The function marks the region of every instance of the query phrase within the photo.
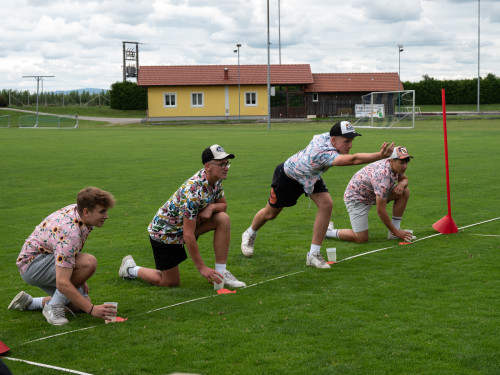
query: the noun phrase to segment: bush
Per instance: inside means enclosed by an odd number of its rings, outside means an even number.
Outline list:
[[[127,81],[123,82],[117,82],[111,85],[110,96],[110,106],[112,109],[131,110],[147,110],[147,88],[139,86],[135,83]]]
[[[445,89],[447,104],[473,104],[477,103],[477,79],[447,80],[437,80],[424,74],[421,81],[416,83],[410,82],[404,82],[403,85],[405,90],[415,90],[416,101],[416,105],[432,105],[441,104],[441,89]],[[485,78],[481,78],[480,85],[480,104],[494,104],[499,103],[500,97],[500,79],[490,72]]]
[[[7,107],[8,105],[8,99],[5,95],[1,94],[0,95],[0,107]]]

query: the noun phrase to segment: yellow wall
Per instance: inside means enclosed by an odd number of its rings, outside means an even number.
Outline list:
[[[173,117],[219,117],[226,116],[225,91],[225,86],[172,86],[170,87],[148,87],[148,114],[150,118]],[[240,86],[240,116],[267,116],[267,87],[262,85],[258,86]],[[233,86],[228,86],[229,96],[229,116],[238,116],[238,85]],[[177,98],[177,104],[176,108],[165,108],[163,104],[163,93],[175,93]],[[202,92],[204,95],[204,107],[191,107],[191,92]],[[245,91],[257,92],[257,106],[245,106]]]

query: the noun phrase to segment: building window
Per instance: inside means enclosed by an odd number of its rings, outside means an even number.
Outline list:
[[[257,92],[245,92],[245,105],[248,106],[257,106]]]
[[[176,108],[177,106],[176,93],[164,93],[164,107],[167,108]]]
[[[203,93],[191,93],[191,106],[194,107],[202,107],[204,106],[203,97]]]
[[[317,93],[313,93],[312,96],[312,101],[314,102],[318,102],[319,100],[319,94]]]

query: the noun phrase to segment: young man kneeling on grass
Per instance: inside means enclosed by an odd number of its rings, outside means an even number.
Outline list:
[[[338,238],[345,241],[360,243],[368,241],[368,215],[372,205],[376,205],[378,215],[389,231],[387,239],[399,239],[410,242],[416,238],[411,230],[400,230],[400,224],[409,198],[408,179],[405,173],[411,157],[405,147],[397,146],[390,157],[370,164],[358,171],[351,179],[345,191],[344,200],[350,218],[352,229],[329,229],[326,234],[326,238]],[[392,221],[387,212],[387,203],[394,201],[392,215]]]
[[[235,288],[247,285],[236,279],[226,268],[230,239],[230,219],[226,211],[227,205],[221,180],[226,180],[230,164],[229,160],[234,158],[234,154],[227,154],[222,147],[216,144],[204,150],[202,154],[202,162],[204,167],[182,185],[159,210],[148,227],[149,237],[157,269],[138,267],[131,255],[124,257],[119,272],[120,278],[139,278],[153,285],[165,287],[176,287],[180,285],[179,264],[188,258],[184,248],[185,244],[194,263],[200,274],[210,282],[219,284],[223,281],[226,286]],[[214,230],[213,246],[215,254],[215,269],[207,267],[202,260],[197,240],[198,236]]]
[[[43,220],[24,243],[16,262],[22,278],[27,284],[39,287],[51,297],[40,297],[34,298],[24,291],[20,292],[9,305],[7,309],[30,310],[42,309],[43,314],[49,323],[55,325],[63,325],[69,322],[65,316],[65,306],[73,312],[82,311],[102,319],[116,315],[116,311],[113,305],[93,305],[88,295],[88,288],[87,281],[95,272],[97,265],[97,260],[93,255],[81,252],[88,236],[94,227],[102,227],[108,216],[107,211],[115,205],[114,197],[109,193],[95,187],[89,187],[80,191],[77,196],[77,203],[65,207],[53,213]]]

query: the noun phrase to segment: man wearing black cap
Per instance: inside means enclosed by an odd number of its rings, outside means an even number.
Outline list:
[[[383,223],[389,229],[388,239],[398,239],[408,242],[416,239],[411,230],[401,230],[400,225],[409,198],[408,179],[405,173],[411,157],[404,146],[396,146],[393,151],[392,155],[387,159],[377,161],[366,166],[354,174],[347,186],[344,196],[344,201],[350,217],[352,229],[329,229],[326,234],[327,238],[336,238],[346,241],[361,243],[368,241],[369,236],[368,227],[368,215],[372,206],[376,205],[377,213]],[[387,204],[393,200],[392,220],[387,211]]]
[[[179,264],[187,258],[184,245],[186,245],[190,256],[201,275],[210,282],[219,284],[223,281],[226,286],[235,288],[247,286],[242,282],[237,280],[226,268],[230,239],[230,219],[226,211],[227,205],[221,181],[226,179],[230,164],[229,160],[234,158],[234,154],[227,154],[221,146],[215,144],[202,151],[202,162],[204,167],[184,183],[159,210],[148,227],[149,236],[152,247],[156,265],[156,269],[138,267],[130,254],[123,258],[119,273],[122,278],[139,278],[153,285],[171,287],[179,286],[180,282]],[[215,270],[205,265],[201,257],[197,241],[198,236],[210,231],[214,231]]]
[[[357,136],[361,136],[348,121],[341,121],[332,126],[329,133],[325,133],[314,136],[309,145],[276,167],[271,186],[271,192],[267,205],[256,214],[250,227],[243,233],[242,238],[241,250],[245,256],[252,257],[254,250],[254,243],[258,230],[269,220],[275,219],[280,213],[284,207],[290,207],[295,205],[299,197],[304,193],[312,199],[317,206],[318,210],[313,228],[313,235],[310,250],[306,258],[306,266],[318,268],[330,268],[321,255],[320,249],[330,221],[333,202],[321,175],[333,166],[342,166],[364,164],[388,157],[392,154],[394,144],[383,143],[378,153],[360,153],[349,155],[353,140]]]

